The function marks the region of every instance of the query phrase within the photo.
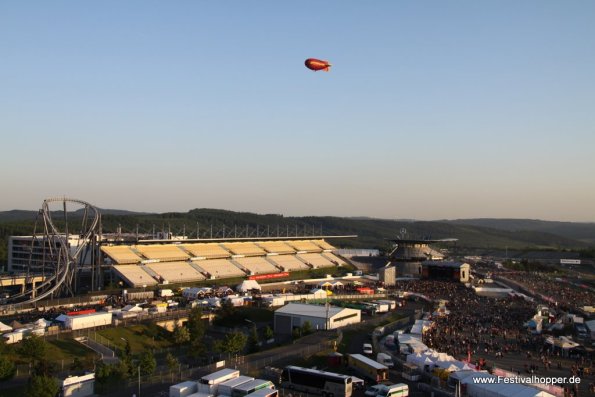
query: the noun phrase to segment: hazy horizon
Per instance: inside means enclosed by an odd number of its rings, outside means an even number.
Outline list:
[[[131,0],[82,3],[63,1],[3,2],[0,6],[0,53],[0,131],[3,150],[0,159],[0,210],[37,209],[45,198],[64,195],[87,201],[100,208],[119,208],[143,212],[183,212],[200,207],[297,216],[330,216],[428,220],[484,218],[595,222],[595,23],[595,2],[515,1],[494,2],[380,1],[365,4],[348,0],[324,2],[168,2]],[[334,65],[329,73],[309,71],[303,61],[311,57],[328,60]]]
[[[142,211],[124,208],[111,208],[97,207],[101,210],[106,211],[126,211],[131,213],[146,214],[183,213],[187,213],[193,210],[215,210],[228,211],[242,213],[252,213],[258,215],[280,215],[286,217],[336,217],[349,219],[358,218],[364,219],[381,220],[404,222],[429,221],[439,222],[444,221],[472,220],[483,219],[506,220],[546,221],[549,222],[566,222],[591,224],[595,222],[591,221],[573,221],[553,219],[521,218],[506,218],[488,217],[458,218],[436,218],[428,219],[406,218],[390,218],[376,217],[364,215],[337,215],[321,214],[317,215],[309,214],[301,214],[301,215],[272,212],[261,212],[246,210],[237,210],[221,208],[203,207],[196,207],[185,210],[167,211]],[[0,210],[0,212],[21,211],[37,211],[38,209],[31,209],[15,208],[8,210]],[[67,197],[72,199],[74,197]]]

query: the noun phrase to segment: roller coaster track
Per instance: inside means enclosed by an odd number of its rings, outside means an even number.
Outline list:
[[[36,302],[51,296],[65,292],[73,293],[73,281],[79,268],[79,263],[82,254],[89,244],[94,244],[95,237],[100,234],[101,224],[101,216],[98,209],[85,201],[63,197],[45,199],[38,214],[32,239],[30,260],[28,273],[34,270],[32,258],[34,244],[41,242],[44,261],[47,258],[52,265],[51,274],[46,276],[43,282],[37,285],[33,283],[31,288],[13,296],[9,300],[15,305],[24,305]],[[80,241],[74,250],[69,247],[69,236],[74,235],[70,234],[68,216],[67,204],[79,206],[83,208],[82,216],[79,227],[75,232]],[[63,224],[64,230],[60,231],[51,215],[50,204],[62,204]],[[38,234],[37,227],[40,217],[43,224],[43,232]]]

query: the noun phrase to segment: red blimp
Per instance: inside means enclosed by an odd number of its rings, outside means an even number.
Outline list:
[[[327,72],[330,71],[331,64],[327,61],[311,58],[310,58],[305,61],[305,66],[310,69],[314,71],[318,71],[323,70]]]

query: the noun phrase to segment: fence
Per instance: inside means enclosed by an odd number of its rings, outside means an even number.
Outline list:
[[[246,374],[263,377],[278,382],[274,371],[266,371],[268,367],[290,359],[305,358],[332,347],[330,341],[320,343],[310,344],[300,344],[300,348],[281,348],[263,352],[248,356],[237,355],[228,357],[225,361],[225,367],[238,369]],[[175,372],[162,367],[153,375],[140,377],[141,392],[146,389],[153,391],[163,385],[163,390],[170,385],[182,381],[198,379],[203,376],[218,370],[217,365],[213,363],[208,365],[193,367],[181,364]],[[99,385],[95,389],[102,394],[117,395],[120,391],[121,395],[130,395],[138,390],[139,378],[129,380],[123,384]],[[144,393],[141,395],[154,395]]]

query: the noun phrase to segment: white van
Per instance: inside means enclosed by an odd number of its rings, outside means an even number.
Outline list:
[[[376,361],[379,363],[384,365],[389,368],[393,368],[394,367],[394,363],[391,356],[389,354],[383,353],[378,353],[377,356]]]
[[[408,397],[408,391],[409,393],[408,385],[403,383],[399,383],[390,386],[389,385],[386,391],[387,392],[381,392],[383,393],[377,395],[376,397]]]

